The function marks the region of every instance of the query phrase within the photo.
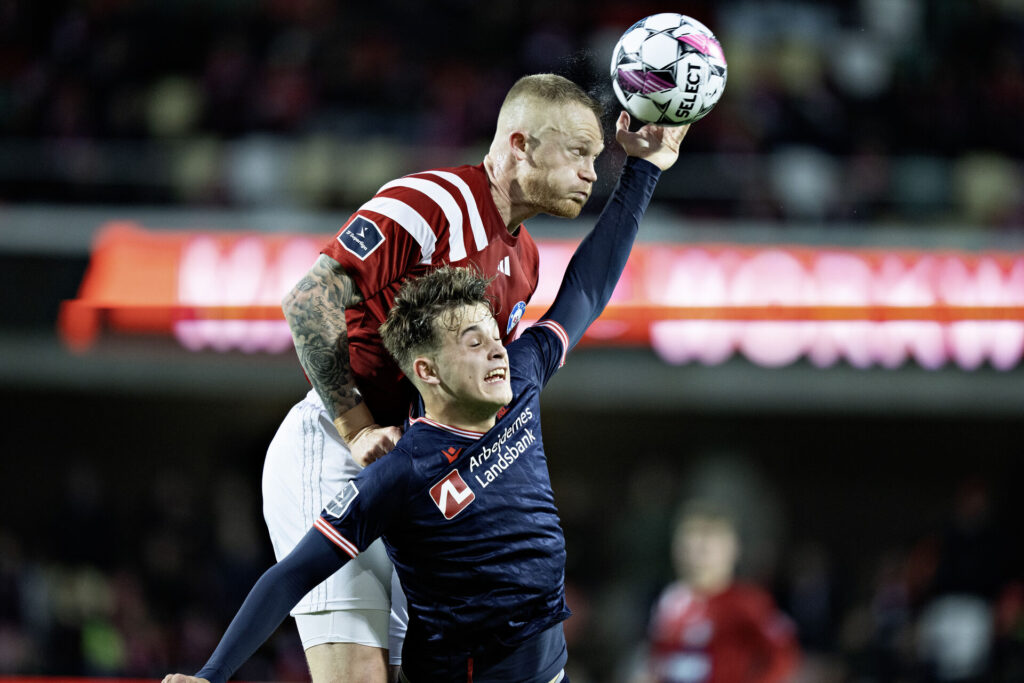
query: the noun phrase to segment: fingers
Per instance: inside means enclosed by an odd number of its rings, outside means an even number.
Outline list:
[[[349,444],[353,458],[360,466],[364,467],[379,459],[391,451],[401,436],[401,429],[390,425],[389,427],[378,427],[365,430]]]
[[[394,447],[402,436],[402,431],[400,427],[394,426],[383,428],[384,435],[390,442],[389,450]]]
[[[676,143],[680,143],[685,137],[692,124],[686,124],[676,127],[676,131],[673,131],[674,139]]]
[[[628,113],[624,109],[620,114],[617,120],[616,125],[617,132],[627,132],[630,124],[630,117]]]

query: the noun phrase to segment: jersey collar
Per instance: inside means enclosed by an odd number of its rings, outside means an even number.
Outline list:
[[[484,436],[485,432],[481,432],[459,428],[441,423],[424,416],[409,419],[411,424],[420,423],[424,423],[433,427],[447,431],[462,437],[477,440]]]

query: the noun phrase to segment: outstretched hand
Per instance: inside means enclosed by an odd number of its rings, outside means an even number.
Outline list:
[[[654,164],[664,171],[671,167],[678,158],[680,145],[691,124],[677,126],[665,126],[653,124],[647,124],[635,132],[629,132],[630,116],[623,110],[616,123],[616,139],[628,155],[644,159]]]
[[[175,673],[177,674],[170,674],[164,677],[161,683],[209,683],[208,679],[191,676]]]

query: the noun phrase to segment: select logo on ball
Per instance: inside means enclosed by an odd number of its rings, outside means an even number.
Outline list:
[[[679,125],[698,121],[709,113],[723,93],[727,76],[727,64],[720,43],[704,24],[688,16],[672,13],[662,13],[647,17],[635,24],[623,34],[613,50],[611,66],[612,86],[620,103],[634,117],[644,122],[666,125]]]

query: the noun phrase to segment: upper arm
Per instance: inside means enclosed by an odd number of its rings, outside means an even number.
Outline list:
[[[542,320],[525,330],[520,338],[508,346],[510,361],[513,372],[523,376],[533,378],[543,387],[564,363],[569,341],[564,330],[555,320]]]
[[[325,537],[352,557],[363,551],[375,540],[385,533],[388,529],[402,514],[402,503],[405,499],[411,468],[410,457],[400,450],[394,450],[388,455],[372,463],[360,472],[324,509],[314,525]]]
[[[431,201],[426,206],[408,195],[416,193],[400,188],[392,188],[379,193],[356,212],[334,238],[325,245],[321,252],[342,266],[365,297],[370,298],[394,283],[402,281],[415,266],[432,264],[434,256],[443,246],[437,236],[448,227],[443,214]]]
[[[352,277],[340,263],[325,254],[321,254],[305,276],[290,290],[283,303],[286,312],[301,302],[315,298],[338,309],[343,309],[362,302],[364,298],[359,288]]]

